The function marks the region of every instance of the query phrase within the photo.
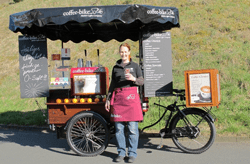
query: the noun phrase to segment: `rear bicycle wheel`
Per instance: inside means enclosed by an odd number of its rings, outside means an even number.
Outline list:
[[[183,111],[186,116],[182,118],[178,113],[173,119],[171,125],[172,133],[174,133],[175,134],[171,137],[174,143],[178,148],[187,153],[199,154],[209,149],[213,143],[215,139],[215,136],[216,132],[215,127],[213,123],[208,116],[204,116],[204,111],[194,108],[192,108],[187,110],[183,110]]]
[[[110,133],[107,124],[101,116],[95,113],[91,112],[83,112],[85,113],[76,114],[78,115],[74,116],[69,124],[66,135],[67,141],[72,150],[78,154],[78,155],[85,156],[96,156],[102,153],[106,148],[108,144],[109,140]]]

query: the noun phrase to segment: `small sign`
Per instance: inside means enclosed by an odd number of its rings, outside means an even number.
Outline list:
[[[71,94],[75,96],[86,95],[105,95],[108,89],[109,80],[108,77],[108,68],[106,67],[83,67],[79,68],[71,68],[71,72],[70,76],[71,80]]]
[[[77,94],[96,94],[100,93],[100,75],[98,74],[91,74],[87,75],[88,74],[84,75],[74,75],[74,93]]]
[[[220,91],[220,84],[218,70],[214,69],[209,69],[205,70],[195,70],[185,71],[185,79],[186,99],[186,106],[189,107],[202,106],[200,107],[209,106],[219,106],[221,100]]]
[[[51,55],[52,59],[53,60],[60,60],[60,54],[53,54]]]
[[[64,60],[70,60],[70,49],[68,48],[62,48],[61,51],[61,59]]]
[[[191,97],[191,103],[202,103],[211,102],[211,89],[210,78],[210,74],[208,73],[204,73],[200,74],[190,74],[189,76],[190,82],[189,80],[189,85]]]
[[[47,51],[47,42],[45,37],[43,38],[19,36],[19,57],[20,79],[20,86],[21,98],[28,98],[45,97],[49,97],[49,91],[48,72]]]

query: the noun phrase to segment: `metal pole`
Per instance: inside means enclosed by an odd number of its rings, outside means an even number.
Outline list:
[[[140,67],[142,71],[142,75],[144,78],[143,61],[142,63],[143,57],[143,52],[142,47],[143,49],[142,44],[142,31],[140,31],[139,34],[139,67]],[[140,86],[139,88],[140,92],[140,97],[142,103],[143,101],[143,87],[145,86]]]
[[[64,75],[64,71],[62,71],[62,77],[66,76]],[[61,43],[61,47],[63,48],[63,40]],[[64,60],[62,60],[62,66],[64,66]],[[65,88],[63,84],[63,90]],[[62,55],[62,54],[61,53],[61,55]]]
[[[62,66],[64,66],[64,60],[62,60]],[[63,40],[61,43],[62,49],[63,47]],[[63,76],[64,78],[64,74],[63,72]]]

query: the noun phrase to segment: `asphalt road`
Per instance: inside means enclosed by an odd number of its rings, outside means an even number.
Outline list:
[[[56,139],[56,133],[48,131],[23,131],[10,129],[6,130],[0,129],[0,164],[34,164],[32,163],[40,164],[75,164],[81,163],[85,164],[89,163],[98,164],[96,163],[105,164],[115,163],[112,161],[117,156],[115,141],[114,139],[111,140],[109,145],[104,153],[95,157],[83,157],[77,156],[73,151],[72,152],[67,144],[66,139]],[[179,163],[188,164],[248,164],[250,159],[250,142],[228,142],[216,141],[209,150],[201,154],[186,154],[176,148],[171,139],[164,139],[164,145],[162,149],[157,149],[157,147],[160,142],[160,138],[144,138],[139,140],[138,157],[134,163],[147,164],[181,164]],[[127,163],[126,160],[119,163]]]

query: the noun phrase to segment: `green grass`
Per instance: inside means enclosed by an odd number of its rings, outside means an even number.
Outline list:
[[[17,111],[10,111],[2,113],[1,113],[0,117],[1,121],[2,124],[19,125],[31,125],[44,126],[46,124],[45,120],[47,119],[46,116],[47,115],[43,116],[43,112],[39,110],[34,111],[25,112]]]
[[[1,24],[0,33],[1,38],[0,59],[0,123],[9,124],[36,125],[45,125],[44,118],[34,99],[20,99],[19,78],[18,47],[18,34],[13,33],[8,29],[9,15],[15,12],[19,12],[35,8],[58,7],[99,5],[134,4],[142,4],[160,6],[173,6],[179,8],[181,28],[171,29],[172,39],[172,48],[173,80],[174,88],[184,88],[184,70],[207,69],[218,69],[220,74],[222,100],[219,108],[214,108],[213,113],[217,116],[218,120],[215,124],[219,134],[245,135],[250,135],[249,121],[250,111],[250,39],[250,2],[247,0],[209,0],[205,1],[197,0],[182,0],[178,1],[162,0],[123,0],[115,1],[111,0],[83,1],[77,0],[73,1],[63,0],[43,0],[42,4],[34,0],[24,0],[18,3],[10,4],[12,1],[6,1],[0,5]],[[92,44],[85,42],[77,44],[70,42],[64,44],[64,47],[70,48],[72,53],[72,58],[71,65],[76,67],[78,58],[84,58],[84,49],[87,49],[89,55],[88,59],[93,61],[93,65],[97,64],[96,48],[100,48],[100,63],[111,70],[114,63],[119,58],[117,46],[121,43],[114,40],[106,43],[98,41]],[[159,117],[159,111],[162,115],[163,111],[153,106],[153,102],[158,102],[160,98],[162,104],[168,105],[174,101],[171,97],[150,98],[150,109],[146,114],[143,123],[140,123],[140,128],[148,125],[156,121]],[[52,41],[48,40],[48,55],[60,52],[61,41]],[[132,46],[133,59],[138,53],[138,42],[128,41]],[[162,122],[149,130],[159,130],[164,124],[164,120]],[[37,99],[44,109],[46,109],[43,98]]]

